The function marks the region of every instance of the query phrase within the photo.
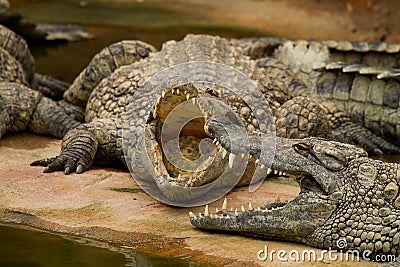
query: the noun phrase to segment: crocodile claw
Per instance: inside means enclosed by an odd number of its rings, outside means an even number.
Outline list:
[[[67,175],[75,171],[78,175],[90,167],[90,164],[85,163],[84,160],[78,160],[69,155],[61,154],[60,156],[43,159],[35,161],[30,164],[30,166],[42,166],[46,167],[43,171],[44,173],[48,173],[56,171],[63,171]]]
[[[30,164],[32,166],[45,166],[44,173],[47,173],[57,171],[63,171],[67,175],[73,172],[81,173],[89,168],[94,160],[97,149],[98,142],[95,136],[88,132],[84,130],[80,129],[75,129],[69,132],[68,132],[63,141],[63,147],[60,155],[55,157],[35,161]],[[79,138],[74,138],[75,136],[79,136]]]

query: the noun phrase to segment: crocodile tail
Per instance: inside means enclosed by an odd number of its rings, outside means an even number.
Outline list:
[[[64,99],[78,106],[84,107],[92,91],[100,81],[108,76],[121,66],[128,65],[133,63],[141,59],[148,57],[150,53],[157,51],[154,47],[146,43],[139,41],[121,41],[105,48],[93,57],[93,58],[86,68],[79,74],[70,87],[64,94]]]

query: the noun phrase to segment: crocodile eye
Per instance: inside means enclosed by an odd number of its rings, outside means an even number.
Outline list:
[[[298,143],[300,144],[294,144],[293,147],[296,152],[301,155],[306,157],[309,154],[310,150],[309,146],[308,145],[303,143]]]
[[[217,90],[211,88],[207,88],[206,90],[206,94],[207,93],[212,96],[219,98],[219,94]]]

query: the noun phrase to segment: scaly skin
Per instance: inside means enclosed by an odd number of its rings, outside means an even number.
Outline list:
[[[334,107],[348,115],[352,121],[370,130],[375,134],[398,145],[400,138],[399,100],[400,88],[398,81],[400,65],[400,44],[333,41],[317,41],[295,40],[272,38],[262,38],[258,39],[245,39],[238,44],[243,46],[253,58],[275,57],[290,67],[301,81],[307,85],[308,90],[289,90],[290,94],[306,96],[312,93],[320,95],[332,102]],[[340,132],[354,132],[353,127],[347,127]],[[346,141],[347,138],[337,138],[337,140]],[[260,65],[264,64],[262,59]],[[238,42],[236,39],[231,42]]]
[[[0,82],[0,105],[1,109],[0,128],[0,138],[5,135],[6,132],[18,132],[26,130],[39,134],[49,134],[56,137],[61,138],[70,130],[74,128],[80,124],[80,122],[69,116],[54,102],[50,99],[43,96],[41,93],[31,89],[19,83],[4,82]]]
[[[277,54],[278,58],[285,62],[297,73],[299,78],[311,88],[313,92],[331,100],[337,108],[345,112],[355,122],[369,129],[376,134],[388,140],[393,140],[397,145],[400,135],[399,103],[400,91],[400,85],[397,78],[400,73],[398,70],[391,68],[400,68],[400,61],[398,53],[392,55],[375,53],[369,53],[362,58],[361,57],[351,56],[340,58],[325,47],[317,43],[308,46],[304,43],[300,43],[296,47],[289,43],[283,46]],[[318,50],[319,58],[310,61],[315,50]],[[320,54],[324,54],[323,58]]]
[[[94,57],[85,69],[79,74],[70,87],[68,91],[65,92],[64,99],[78,106],[85,106],[91,93],[93,90],[101,80],[107,77],[117,69],[124,65],[128,65],[148,56],[150,52],[154,52],[157,50],[152,46],[140,41],[121,41],[105,48],[97,54]]]
[[[170,101],[161,96],[161,91],[143,91],[143,84],[154,75],[168,67],[175,66],[181,63],[197,61],[209,61],[232,66],[248,76],[256,85],[268,102],[273,114],[277,117],[277,135],[284,137],[306,137],[313,134],[325,137],[341,137],[342,131],[341,124],[353,127],[358,134],[347,136],[347,141],[357,143],[376,153],[389,152],[398,152],[398,148],[374,136],[370,132],[355,124],[330,102],[322,97],[316,95],[308,98],[304,96],[294,97],[290,92],[309,92],[310,90],[296,78],[287,66],[274,59],[269,59],[260,67],[259,62],[251,59],[241,47],[231,45],[229,40],[216,37],[188,35],[185,39],[179,42],[172,41],[165,44],[160,52],[152,53],[140,61],[140,51],[152,52],[150,48],[143,48],[143,43],[133,42],[133,57],[137,62],[117,68],[118,64],[111,62],[104,62],[98,67],[102,54],[109,55],[108,48],[104,49],[73,83],[81,86],[73,86],[63,95],[66,99],[80,105],[86,102],[86,123],[67,135],[65,145],[76,148],[73,142],[82,143],[79,136],[85,136],[87,153],[80,152],[74,153],[74,149],[62,150],[61,155],[50,160],[38,161],[33,164],[47,166],[46,171],[64,170],[67,174],[73,171],[81,172],[89,168],[91,163],[98,157],[108,156],[108,159],[122,160],[122,150],[124,117],[133,118],[134,114],[149,113],[142,107],[150,107],[159,100],[165,99],[158,105],[161,109],[169,106],[169,111],[176,105],[186,100],[183,88],[175,88],[175,96],[169,99],[181,99],[171,106]],[[149,136],[154,136],[145,144],[156,157],[152,160],[154,164],[160,166],[161,179],[166,183],[171,181],[180,185],[192,186],[198,179],[193,175],[181,179],[172,176],[163,166],[163,154],[157,154],[159,150],[157,143],[158,125],[162,124],[163,118],[150,116],[148,121],[135,121],[128,130],[134,138],[127,141],[130,147],[135,147],[141,140],[137,129],[144,125],[148,125]],[[197,84],[188,97],[204,96],[213,97],[224,102],[233,109],[237,111],[247,130],[251,131],[268,122],[254,120],[254,116],[239,97],[220,88],[211,88]],[[206,169],[211,177],[202,180],[205,174],[198,174],[203,182],[208,182],[217,177],[216,168]],[[198,69],[188,69],[184,71],[194,76],[200,75]],[[166,96],[171,96],[171,88],[165,88]],[[257,102],[250,108],[258,112]],[[227,159],[222,157],[217,162],[224,161],[227,166]],[[133,98],[137,104],[129,106]],[[202,124],[194,127],[202,131]],[[217,154],[221,155],[223,151],[217,149]],[[108,72],[113,73],[103,79]],[[137,90],[141,90],[140,94],[136,94]],[[299,107],[303,110],[299,114]],[[100,120],[101,124],[95,125]]]
[[[207,206],[205,213],[195,216],[192,212],[190,221],[195,226],[202,229],[229,231],[282,240],[300,242],[315,247],[329,249],[344,249],[337,245],[338,239],[345,239],[347,243],[346,249],[362,251],[368,250],[377,255],[388,254],[399,255],[400,249],[399,243],[400,237],[399,227],[400,201],[398,176],[400,172],[399,165],[395,163],[387,163],[369,158],[364,150],[351,145],[316,138],[294,139],[277,138],[275,156],[271,168],[299,175],[299,183],[302,191],[296,198],[287,203],[269,203],[259,208],[239,211],[228,211],[226,205],[222,211],[210,214]],[[227,129],[235,130],[236,125],[225,118],[218,118],[214,117],[206,122],[206,130],[211,136],[215,136],[223,147],[230,150],[230,144],[227,137]],[[261,151],[261,137],[255,134],[250,137],[250,153],[258,159]],[[235,153],[246,152],[240,150],[242,146]],[[265,163],[260,156],[261,164]]]
[[[35,64],[34,59],[29,50],[27,44],[24,39],[12,31],[0,24],[0,48],[6,51],[15,59],[20,63],[23,69],[26,81],[24,82],[30,82],[33,78],[35,71]],[[1,60],[3,66],[5,61]]]
[[[68,103],[64,102],[54,102],[50,99],[44,96],[40,91],[44,92],[51,97],[56,97],[55,91],[64,91],[66,84],[48,76],[36,74],[34,76],[34,61],[25,41],[19,36],[5,27],[0,25],[0,139],[8,132],[29,131],[40,134],[49,134],[61,139],[67,132],[80,124],[79,120],[83,120],[82,111]],[[29,88],[31,82],[37,90]]]

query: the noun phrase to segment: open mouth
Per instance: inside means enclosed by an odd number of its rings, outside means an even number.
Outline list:
[[[265,175],[285,175],[285,173],[267,168],[257,160],[245,154],[236,155],[227,151],[214,139],[205,132],[204,127],[206,122],[213,114],[208,110],[202,109],[198,103],[201,92],[191,84],[184,84],[186,85],[171,88],[162,92],[157,101],[147,124],[147,128],[153,135],[155,140],[147,140],[153,148],[152,151],[156,151],[152,158],[155,168],[156,175],[162,175],[168,182],[185,187],[194,187],[209,183],[220,177],[221,174],[227,169],[234,171],[239,168],[238,158],[248,160],[247,164],[239,184],[240,185],[248,184],[258,166],[265,171]]]
[[[199,108],[196,101],[198,94],[197,88],[190,84],[181,86],[163,91],[154,107],[151,119],[147,125],[148,129],[154,134],[155,140],[152,142],[153,150],[159,152],[153,158],[156,173],[162,175],[169,182],[185,187],[199,186],[212,181],[220,175],[226,167],[229,167],[229,159],[223,149],[215,144],[204,131],[204,125],[208,114],[204,114]]]

